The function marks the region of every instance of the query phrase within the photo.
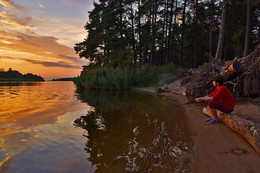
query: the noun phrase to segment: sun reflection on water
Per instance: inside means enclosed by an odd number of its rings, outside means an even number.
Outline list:
[[[68,172],[82,173],[89,172],[172,172],[176,171],[179,172],[189,170],[189,162],[191,145],[187,135],[181,109],[175,107],[164,98],[132,92],[104,92],[86,91],[82,93],[74,93],[75,87],[72,82],[37,82],[35,83],[23,83],[12,85],[0,85],[0,132],[0,172],[44,173],[49,172],[61,173]]]
[[[35,154],[33,158],[41,158],[43,152],[48,159],[48,154],[44,153],[47,151],[54,145],[69,143],[78,147],[82,150],[82,146],[80,146],[80,137],[73,126],[73,120],[77,117],[87,112],[91,108],[87,104],[83,104],[78,101],[74,95],[75,87],[72,82],[34,82],[30,83],[23,83],[11,85],[10,83],[2,84],[0,86],[0,136],[0,172],[7,169],[11,172],[10,167],[15,166],[16,172],[19,166],[23,170],[23,166],[15,165],[13,161],[18,159],[23,155],[29,154],[33,150],[40,155]]]

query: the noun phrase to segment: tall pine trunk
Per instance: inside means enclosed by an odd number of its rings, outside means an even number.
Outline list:
[[[223,51],[224,44],[225,32],[226,26],[227,8],[229,0],[223,0],[222,11],[221,23],[220,28],[219,34],[218,45],[215,57],[215,59],[221,59]]]
[[[194,43],[193,58],[193,65],[192,65],[195,69],[197,66],[197,31],[198,25],[197,27],[198,19],[198,0],[196,0],[195,3],[195,14],[194,18],[195,16],[194,23]]]
[[[157,7],[157,0],[153,0],[153,4],[152,5],[153,8],[152,13],[153,11],[152,16],[152,43],[151,58],[151,64],[154,65],[155,63],[155,47],[156,31],[156,23]]]
[[[174,34],[171,40],[173,40],[172,43],[174,45],[176,45],[175,42],[176,44],[175,39],[177,34],[175,34],[175,33],[177,26],[177,17],[178,13],[177,15],[178,9],[177,11],[178,7],[178,0],[175,0],[175,9],[174,18],[173,33]],[[174,55],[171,55],[172,60],[174,56],[175,59],[178,59],[178,50],[177,46],[174,46]]]
[[[163,64],[167,64],[166,55],[167,48],[166,47],[166,40],[168,36],[168,10],[169,0],[166,0],[164,11],[164,19],[163,24],[162,37],[161,52],[161,60],[160,64],[163,65]]]
[[[184,34],[185,20],[185,12],[187,0],[185,0],[184,3],[183,11],[182,18],[183,16],[182,22],[181,37],[181,43],[180,58],[180,66],[183,67],[183,46]]]
[[[148,30],[147,33],[150,41],[150,36],[152,28],[151,29],[152,17],[152,4],[150,0],[149,2],[149,6],[150,6],[149,10],[148,19],[147,24],[148,22],[148,28],[147,26]],[[145,46],[145,60],[146,64],[148,61],[149,63],[151,59],[151,55],[149,54],[148,53],[148,52],[150,48],[149,48],[150,46],[150,42],[146,41]]]
[[[251,0],[247,0],[247,17],[246,32],[245,39],[244,50],[243,57],[247,56],[249,51],[250,38],[251,24]]]
[[[170,45],[171,41],[172,37],[171,39],[171,34],[172,30],[171,32],[172,26],[173,14],[174,0],[171,0],[170,10],[170,14],[169,27],[169,33],[167,39],[167,45],[166,60],[166,64],[167,66],[169,62],[170,50]]]
[[[123,15],[122,12],[123,14],[122,7],[122,0],[119,0],[119,9],[120,13],[119,11],[120,15],[120,48],[123,48],[123,31],[122,16]]]
[[[209,55],[212,56],[212,40],[213,34],[212,36],[213,28],[213,23],[214,9],[214,0],[211,0],[210,15],[210,29],[209,33],[210,31],[209,36]]]
[[[140,12],[141,8],[140,6],[141,6],[140,2],[141,4],[141,0],[139,0],[138,3],[138,29],[139,43],[139,47],[138,45],[139,49],[138,48],[139,52],[139,62],[141,65],[142,61],[142,42],[141,27],[141,10]]]
[[[131,2],[131,25],[132,39],[132,45],[134,53],[133,57],[134,55],[134,63],[135,65],[137,60],[136,49],[135,38],[134,34],[135,36],[134,29],[134,17],[133,6]]]
[[[260,44],[260,21],[258,21],[258,44]]]

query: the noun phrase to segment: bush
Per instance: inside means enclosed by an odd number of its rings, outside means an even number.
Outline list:
[[[119,69],[105,68],[101,68],[94,70],[85,71],[81,76],[77,78],[74,82],[78,88],[95,89],[129,89],[133,87],[138,87],[159,86],[174,81],[180,72],[180,69],[172,64],[167,66],[157,66],[153,67],[149,66],[139,67],[141,68]]]

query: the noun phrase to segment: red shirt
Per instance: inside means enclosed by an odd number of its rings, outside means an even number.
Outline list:
[[[230,91],[226,86],[223,85],[218,88],[216,88],[214,92],[208,95],[209,97],[213,97],[213,100],[215,100],[223,104],[231,111],[235,110],[234,109],[235,101],[233,96],[231,92]]]

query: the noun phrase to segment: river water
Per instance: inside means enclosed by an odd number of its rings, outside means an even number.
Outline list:
[[[174,100],[161,96],[130,91],[121,92],[117,91],[87,91],[75,92],[76,88],[72,82],[10,82],[8,83],[0,83],[0,172],[23,173],[61,173],[116,172],[189,172],[192,153],[191,146],[191,142],[186,125],[183,111]]]

